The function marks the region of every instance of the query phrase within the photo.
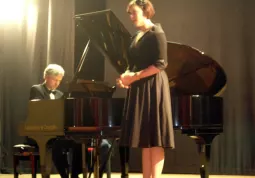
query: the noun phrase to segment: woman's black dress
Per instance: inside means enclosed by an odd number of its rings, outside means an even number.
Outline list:
[[[164,70],[167,66],[167,44],[165,35],[160,25],[155,25],[152,29],[146,32],[136,43],[133,41],[129,50],[129,70],[133,72],[139,71],[146,68],[151,65],[153,65],[162,71],[153,75],[139,80],[131,84],[131,86],[128,90],[124,110],[124,117],[122,121],[122,127],[120,143],[121,146],[138,147],[146,148],[151,147],[169,147],[174,148],[174,137],[172,119],[172,115],[170,94],[168,78]]]

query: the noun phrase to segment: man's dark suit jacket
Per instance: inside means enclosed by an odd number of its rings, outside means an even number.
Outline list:
[[[46,85],[44,84],[39,84],[37,85],[33,85],[30,90],[30,98],[29,98],[30,100],[35,99],[50,99],[50,95],[51,91],[47,89]],[[60,99],[63,95],[63,93],[62,92],[58,90],[54,90],[52,93],[54,94],[55,98],[56,99]]]

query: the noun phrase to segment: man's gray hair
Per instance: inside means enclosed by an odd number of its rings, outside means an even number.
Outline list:
[[[64,70],[60,65],[54,64],[50,64],[45,68],[44,73],[44,78],[47,76],[52,76],[63,75],[63,77],[65,72]]]

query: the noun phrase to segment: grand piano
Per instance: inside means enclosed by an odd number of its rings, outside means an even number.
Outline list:
[[[114,86],[110,86],[103,82],[91,81],[85,81],[77,77],[86,59],[86,55],[91,45],[95,46],[113,66],[120,74],[125,71],[128,63],[127,50],[130,43],[131,35],[110,9],[103,11],[77,15],[75,16],[78,28],[82,28],[89,38],[89,40],[86,46],[72,81],[69,85],[65,98],[58,100],[29,101],[27,119],[19,127],[19,135],[33,138],[38,143],[41,158],[40,160],[42,177],[50,177],[46,172],[46,162],[48,155],[46,148],[47,142],[51,139],[59,137],[75,140],[84,143],[86,139],[94,138],[97,144],[100,139],[105,138],[118,138],[119,134],[124,102],[124,98],[112,98],[115,88]],[[189,136],[195,140],[197,144],[201,159],[201,163],[200,172],[201,178],[208,178],[208,164],[210,157],[210,146],[214,137],[223,132],[223,100],[220,94],[224,89],[226,82],[226,76],[224,71],[218,63],[208,56],[196,49],[185,45],[172,42],[168,42],[168,61],[169,65],[166,70],[168,74],[171,89],[173,117],[174,128]],[[95,177],[100,177],[97,164],[95,173]],[[85,177],[86,173],[85,167],[83,167]]]
[[[223,132],[223,99],[221,95],[224,91],[226,87],[226,83],[227,79],[224,71],[220,65],[214,60],[200,51],[192,47],[186,45],[170,42],[168,42],[168,59],[169,65],[166,71],[168,75],[170,87],[174,129],[177,130],[195,140],[200,158],[200,174],[201,178],[209,178],[209,171],[210,151],[212,142],[215,137],[216,136]]]

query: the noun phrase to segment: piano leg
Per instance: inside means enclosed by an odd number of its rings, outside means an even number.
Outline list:
[[[94,154],[94,160],[95,158],[94,162],[95,160],[94,165],[94,178],[99,178],[99,169],[100,171],[99,156],[100,152],[99,149],[100,147],[101,139],[94,139],[95,143]]]
[[[198,147],[198,149],[200,160],[200,177],[203,178],[209,178],[209,166],[210,158],[211,144],[213,140],[216,135],[206,134],[202,134],[204,135],[196,136],[189,136],[194,139]]]
[[[210,149],[211,145],[209,144],[210,145],[202,144],[198,144],[198,148],[200,159],[200,174],[201,178],[209,178],[208,167],[209,169],[210,153]]]
[[[55,138],[56,137],[42,136],[29,136],[32,138],[37,142],[39,148],[40,160],[41,174],[42,178],[50,178],[50,171],[47,169],[50,169],[46,163],[48,163],[48,161],[51,161],[50,152],[47,150],[46,152],[47,146],[47,142],[51,139]]]
[[[82,143],[82,164],[83,178],[87,178],[87,173],[88,173],[86,161],[86,144],[84,143]]]
[[[93,152],[93,158],[92,167],[94,171],[94,178],[99,178],[100,174],[99,170],[100,170],[99,156],[100,152],[99,151],[101,140],[102,139],[96,138],[94,139],[92,139],[92,146],[94,147]],[[89,176],[88,178],[92,177],[91,176],[91,172],[90,171]]]

